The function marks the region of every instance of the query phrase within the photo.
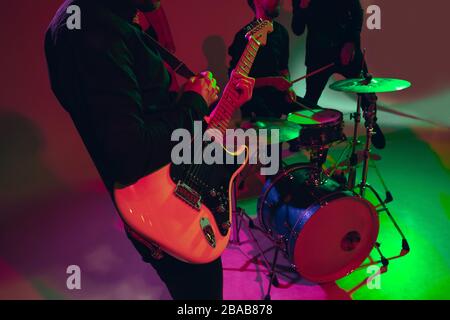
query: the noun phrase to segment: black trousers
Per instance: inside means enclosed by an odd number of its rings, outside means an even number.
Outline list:
[[[340,74],[347,78],[361,78],[361,68],[366,74],[368,70],[365,61],[363,64],[363,56],[361,52],[357,52],[353,61],[348,66],[342,66],[339,62],[335,62],[335,66],[315,75],[306,79],[306,90],[305,99],[308,103],[313,105],[317,104],[328,81],[331,76],[336,73]],[[386,143],[385,138],[375,119],[374,129],[376,134],[372,137],[372,142],[375,147],[379,149],[383,149]],[[376,94],[360,94],[361,100],[361,106],[365,111],[374,101],[378,100]],[[307,73],[314,71],[329,63],[314,63],[307,66]]]
[[[359,78],[361,75],[361,68],[367,73],[367,65],[362,62],[362,53],[360,52],[355,54],[355,58],[348,66],[342,66],[339,62],[335,62],[335,66],[306,79],[306,89],[305,100],[310,104],[315,105],[317,104],[330,77],[336,73],[348,78]],[[330,63],[330,61],[326,62],[322,62],[310,63],[307,67],[307,74],[308,74]],[[369,102],[365,95],[362,95],[362,104],[364,108]]]
[[[222,262],[220,258],[217,260],[207,264],[189,264],[176,259],[164,252],[162,259],[158,260],[152,257],[151,250],[128,233],[129,238],[137,250],[141,255],[144,262],[149,263],[156,271],[161,279],[167,287],[171,296],[175,300],[223,300],[223,275]]]

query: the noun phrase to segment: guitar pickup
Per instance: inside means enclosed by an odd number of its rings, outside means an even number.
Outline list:
[[[179,181],[174,192],[176,196],[185,202],[193,208],[199,211],[201,206],[201,195],[194,190],[186,184]]]

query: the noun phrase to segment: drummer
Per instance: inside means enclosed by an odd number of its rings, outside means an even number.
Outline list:
[[[313,105],[317,104],[329,79],[334,73],[338,73],[348,78],[359,78],[362,70],[367,75],[367,66],[360,47],[360,35],[363,23],[363,11],[359,0],[346,0],[342,1],[328,0],[292,0],[293,10],[292,29],[295,34],[301,36],[307,27],[308,32],[306,44],[306,58],[307,74],[333,62],[333,67],[311,77],[307,78],[305,99]],[[373,143],[376,148],[381,149],[385,148],[385,138],[379,127],[375,122]],[[362,94],[362,106],[366,108],[371,98]]]
[[[272,21],[274,28],[273,32],[268,35],[266,46],[260,48],[255,60],[251,71],[249,75],[256,79],[255,87],[251,101],[243,105],[241,109],[243,117],[274,117],[278,118],[293,111],[302,109],[295,102],[300,99],[296,96],[291,83],[288,64],[289,58],[289,39],[288,30],[275,20],[279,16],[280,10],[280,0],[248,0],[248,4],[254,13],[254,19],[260,19]],[[247,44],[245,36],[248,30],[245,26],[236,34],[233,42],[228,51],[231,58],[229,71],[231,72],[236,66]]]

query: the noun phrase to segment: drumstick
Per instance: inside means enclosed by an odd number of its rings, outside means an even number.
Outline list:
[[[311,111],[314,111],[314,108],[311,108],[297,101],[293,101],[293,103],[298,105],[302,107],[303,108],[307,109]],[[308,116],[304,116],[296,113],[294,111],[294,114],[308,118],[309,118]]]
[[[312,76],[325,70],[330,68],[331,67],[335,65],[335,63],[331,63],[327,65],[310,73],[295,80],[291,81],[291,85],[297,82]]]

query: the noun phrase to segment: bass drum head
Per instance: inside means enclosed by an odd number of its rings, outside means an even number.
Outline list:
[[[369,255],[374,246],[378,235],[379,227],[378,215],[374,207],[367,201],[358,197],[345,196],[330,201],[322,206],[311,216],[298,233],[291,234],[289,243],[294,262],[300,275],[306,279],[319,283],[334,281],[347,275],[359,266]]]

